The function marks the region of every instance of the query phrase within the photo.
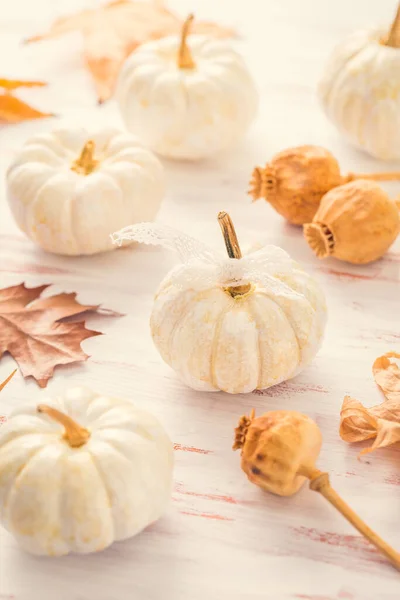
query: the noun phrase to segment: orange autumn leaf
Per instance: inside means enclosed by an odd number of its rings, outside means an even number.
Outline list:
[[[143,1],[139,0],[114,0],[96,9],[87,9],[75,14],[60,18],[56,21],[47,33],[29,38],[26,42],[34,42],[58,37],[72,31],[80,31],[84,39],[84,56],[86,64],[94,80],[99,102],[105,101],[112,95],[121,66],[128,55],[140,45],[147,41],[158,39],[165,36],[179,33],[183,24],[183,19],[168,10],[162,0]],[[230,37],[234,35],[234,31],[211,22],[194,22],[192,32],[212,35],[216,37]]]
[[[400,371],[396,363],[389,360],[391,358],[400,358],[399,354],[395,352],[390,352],[374,360],[373,371],[375,381],[385,395],[385,400],[380,404],[367,409],[362,403],[349,396],[345,396],[340,415],[340,428],[339,432],[342,439],[351,443],[375,438],[372,446],[360,452],[360,455],[388,446],[400,441]]]
[[[0,357],[6,352],[10,353],[17,362],[24,377],[33,377],[41,387],[45,387],[56,366],[85,360],[89,357],[81,348],[80,344],[84,340],[102,333],[86,329],[83,321],[66,323],[63,319],[89,311],[101,311],[98,306],[90,305],[82,305],[76,301],[76,293],[63,293],[48,297],[42,299],[41,294],[49,286],[45,285],[33,288],[26,288],[24,284],[11,287],[0,289]]]
[[[18,123],[27,120],[43,118],[53,116],[51,113],[44,113],[36,109],[14,96],[12,92],[17,89],[23,87],[41,87],[47,85],[43,82],[37,81],[7,80],[9,79],[0,78],[0,86],[4,91],[4,93],[0,93],[0,124],[13,123]]]

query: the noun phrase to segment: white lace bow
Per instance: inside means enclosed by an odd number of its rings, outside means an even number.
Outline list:
[[[222,253],[215,251],[200,241],[170,227],[154,223],[141,223],[121,229],[110,236],[114,244],[121,246],[125,242],[134,242],[161,246],[177,253],[181,261],[183,268],[177,270],[174,281],[177,285],[203,288],[217,284],[223,287],[232,287],[244,285],[248,283],[257,283],[275,293],[293,296],[299,295],[281,280],[282,276],[286,276],[293,272],[296,266],[294,262],[284,250],[274,245],[267,245],[248,253],[240,259],[226,257]]]

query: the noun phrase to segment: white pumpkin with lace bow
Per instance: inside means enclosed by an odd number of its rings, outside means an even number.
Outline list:
[[[37,135],[28,140],[16,156],[7,173],[7,195],[11,210],[19,228],[31,239],[45,250],[53,253],[65,255],[87,255],[111,250],[115,247],[110,240],[110,233],[130,223],[153,220],[160,206],[165,186],[163,168],[158,159],[133,136],[114,129],[106,129],[92,133],[80,128],[65,128]]]
[[[15,410],[0,430],[0,521],[26,551],[37,555],[60,556],[71,552],[84,554],[103,550],[115,541],[126,539],[138,533],[161,516],[165,510],[170,498],[172,482],[173,456],[172,444],[159,422],[149,413],[136,407],[126,400],[102,396],[84,388],[73,388],[62,397],[53,398],[47,405],[32,405]]]
[[[243,58],[225,41],[201,35],[190,36],[190,44],[186,39],[192,17],[188,18],[183,28],[182,37],[168,37],[142,45],[127,59],[120,77],[117,93],[122,116],[128,129],[136,132],[150,148],[161,155],[176,159],[199,159],[235,145],[244,135],[256,113],[258,101],[258,94]]]
[[[180,251],[187,248],[186,254],[193,258],[176,267],[167,275],[156,294],[151,317],[151,333],[156,346],[165,362],[173,368],[190,387],[203,391],[221,390],[231,393],[244,393],[267,388],[297,375],[314,357],[322,341],[326,318],[326,307],[323,293],[316,281],[281,249],[274,246],[265,246],[241,258],[240,250],[231,220],[226,213],[221,213],[219,217],[230,259],[215,259],[211,251],[197,247],[193,240],[184,236],[164,241],[155,228],[138,225],[131,230],[133,240],[149,243],[161,244],[169,248],[174,246]]]

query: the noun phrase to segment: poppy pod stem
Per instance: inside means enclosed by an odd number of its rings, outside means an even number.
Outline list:
[[[376,181],[396,181],[400,180],[400,172],[379,172],[377,173],[349,173],[347,176],[343,177],[343,183],[347,183],[352,181],[361,179],[365,180]]]
[[[355,511],[348,506],[330,485],[329,474],[320,471],[314,467],[304,467],[299,470],[298,474],[307,477],[310,481],[310,489],[319,493],[323,496],[373,545],[400,571],[400,554],[396,551],[377,534],[357,515]]]

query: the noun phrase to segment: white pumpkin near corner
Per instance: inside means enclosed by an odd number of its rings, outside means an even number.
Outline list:
[[[222,258],[196,240],[156,224],[139,224],[114,235],[117,242],[122,243],[125,236],[138,242],[163,245],[167,248],[176,248],[184,261],[167,275],[156,294],[151,316],[151,331],[154,342],[164,361],[176,371],[187,385],[199,391],[223,391],[235,394],[271,387],[295,376],[307,366],[315,356],[322,342],[326,320],[326,307],[324,295],[317,282],[308,274],[281,248],[264,245],[242,257],[232,222],[226,213],[220,213],[219,220],[224,236],[229,258]]]
[[[325,112],[329,119],[352,144],[377,158],[385,160],[400,160],[400,7],[389,33],[382,28],[356,32],[343,41],[334,51],[325,69],[319,85],[318,93]]]
[[[39,134],[29,139],[17,154],[7,173],[7,193],[9,205],[18,226],[30,239],[47,251],[63,255],[88,255],[115,249],[109,237],[114,230],[130,223],[154,219],[160,206],[165,190],[164,172],[161,164],[151,151],[145,148],[135,136],[113,129],[106,129],[91,133],[81,128],[61,128],[48,133]]]
[[[102,550],[114,542],[134,536],[162,515],[169,501],[172,486],[173,452],[172,444],[159,422],[148,412],[138,409],[128,401],[96,394],[85,388],[75,388],[43,405],[31,405],[14,411],[0,430],[0,521],[26,551],[37,555],[60,556],[73,552],[85,554]]]
[[[117,93],[121,114],[129,131],[136,131],[140,137],[153,151],[168,158],[193,160],[200,159],[236,145],[245,133],[256,113],[258,102],[258,95],[254,84],[243,58],[236,52],[228,42],[201,35],[193,35],[187,38],[192,16],[184,24],[181,37],[171,36],[142,45],[127,59],[120,77]]]

